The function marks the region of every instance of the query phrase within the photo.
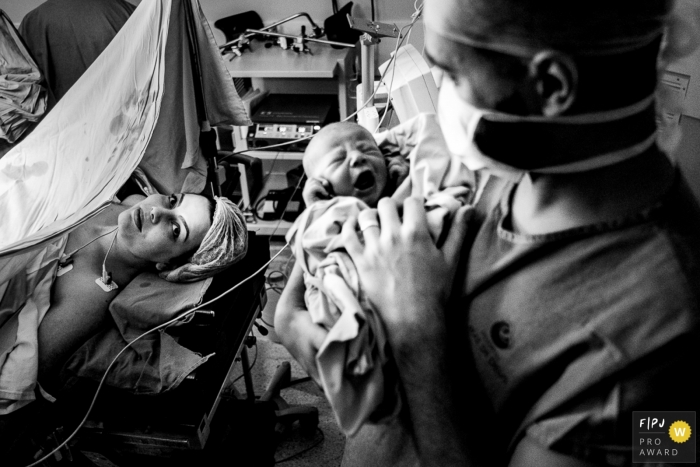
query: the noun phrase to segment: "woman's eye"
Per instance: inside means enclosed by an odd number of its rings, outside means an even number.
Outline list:
[[[171,207],[175,205],[177,202],[177,197],[173,194],[174,195],[170,195],[168,199],[170,203]]]
[[[176,240],[179,237],[180,233],[180,228],[179,224],[173,222],[172,227],[173,236]]]

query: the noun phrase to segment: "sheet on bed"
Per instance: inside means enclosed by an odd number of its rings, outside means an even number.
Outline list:
[[[163,94],[164,44],[167,38],[170,2],[144,2],[138,15],[133,15],[120,33],[75,85],[25,140],[0,159],[0,214],[3,220],[0,224],[0,284],[10,281],[21,281],[21,274],[29,275],[31,268],[24,270],[12,254],[33,249],[35,254],[22,255],[29,265],[41,258],[52,258],[48,253],[53,247],[50,243],[61,237],[105,206],[139,163],[155,126]],[[37,357],[36,346],[36,331],[43,315],[32,310],[31,301],[37,299],[48,306],[50,298],[50,287],[38,289],[28,285],[23,290],[13,289],[11,300],[23,306],[15,311],[20,321],[27,315],[32,317],[33,338],[31,351],[22,351],[25,346],[8,333],[2,347],[7,349],[0,358],[0,395],[12,410],[34,399]],[[44,265],[53,280],[57,258],[53,257],[53,264]],[[17,377],[20,368],[27,370],[21,378]],[[11,405],[13,397],[19,402]]]

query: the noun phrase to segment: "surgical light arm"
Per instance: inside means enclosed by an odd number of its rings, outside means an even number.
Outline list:
[[[262,28],[259,30],[248,30],[239,37],[218,47],[222,51],[228,48],[234,47],[239,42],[250,38],[257,34],[260,34],[260,31],[269,31],[280,25],[302,16],[306,17],[311,24],[313,33],[308,38],[315,39],[322,37],[325,33],[323,29],[316,24],[308,14],[304,12],[300,12]]]

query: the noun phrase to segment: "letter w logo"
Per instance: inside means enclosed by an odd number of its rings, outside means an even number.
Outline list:
[[[675,434],[678,437],[684,437],[685,435],[685,428],[674,428]]]

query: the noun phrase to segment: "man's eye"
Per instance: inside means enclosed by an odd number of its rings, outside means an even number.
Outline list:
[[[173,236],[176,240],[179,237],[180,233],[180,228],[179,224],[175,223],[172,223],[172,228]]]
[[[177,204],[177,199],[176,195],[172,194],[173,195],[170,195],[168,199],[170,203],[171,207],[175,206],[176,202]]]

